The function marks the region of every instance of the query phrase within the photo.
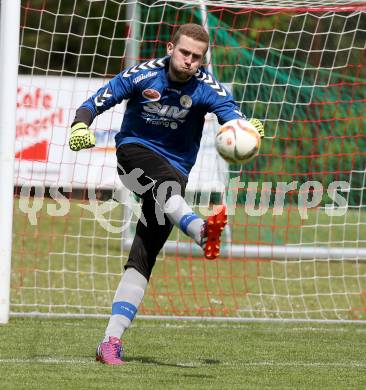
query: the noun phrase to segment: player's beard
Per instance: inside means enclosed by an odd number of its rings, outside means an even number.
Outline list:
[[[170,73],[172,79],[176,80],[179,82],[186,82],[194,75],[197,70],[198,69],[192,68],[179,68],[175,66],[173,62],[171,62],[169,68],[169,75]]]

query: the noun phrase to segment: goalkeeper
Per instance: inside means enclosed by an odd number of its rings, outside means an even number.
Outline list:
[[[112,305],[112,313],[103,340],[97,348],[96,358],[102,363],[114,365],[123,364],[123,352],[121,338],[133,319],[142,300],[157,256],[175,225],[202,247],[206,259],[215,259],[219,254],[220,236],[227,220],[225,206],[205,221],[193,212],[184,199],[184,195],[189,173],[195,162],[199,148],[206,112],[215,112],[220,124],[239,118],[245,118],[229,93],[202,65],[209,43],[208,33],[200,26],[195,24],[185,24],[179,28],[172,41],[167,44],[167,57],[150,60],[122,71],[86,101],[77,109],[69,142],[70,148],[75,151],[95,146],[95,137],[89,128],[96,116],[127,99],[127,105],[120,131],[115,137],[118,173],[124,185],[142,199],[142,211],[123,276],[117,288]],[[257,120],[252,120],[254,124],[263,136],[263,125]]]

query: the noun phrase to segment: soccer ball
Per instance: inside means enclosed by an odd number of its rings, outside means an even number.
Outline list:
[[[229,121],[222,126],[220,128],[216,135],[215,142],[216,149],[221,157],[226,161],[230,163],[246,163],[253,159],[258,154],[261,143],[261,137],[254,125],[248,121],[243,119],[235,119]]]

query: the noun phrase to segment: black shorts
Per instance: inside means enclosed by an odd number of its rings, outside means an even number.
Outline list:
[[[123,184],[140,198],[145,199],[153,200],[162,206],[169,197],[176,194],[184,196],[187,183],[188,177],[182,174],[163,157],[152,150],[142,145],[133,143],[129,144],[124,144],[119,147],[116,152],[118,165],[117,170]]]
[[[149,281],[152,270],[156,261],[156,257],[166,241],[173,227],[173,225],[165,215],[162,207],[166,200],[171,196],[177,194],[184,196],[185,189],[188,178],[175,169],[166,159],[153,151],[139,144],[124,144],[117,149],[118,173],[124,185],[142,199],[142,211],[141,216],[136,226],[136,232],[125,268],[133,267],[139,272]]]

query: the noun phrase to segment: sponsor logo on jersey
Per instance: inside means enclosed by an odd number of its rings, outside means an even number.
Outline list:
[[[133,79],[133,83],[136,84],[137,84],[143,80],[149,78],[153,77],[158,74],[157,73],[156,71],[149,71],[148,73],[144,74],[142,74]]]
[[[163,105],[157,102],[150,102],[152,103],[148,103],[143,106],[144,111],[152,114],[156,114],[160,116],[161,117],[169,118],[183,121],[185,119],[189,112],[189,110],[185,109],[180,109],[179,107],[167,105]]]
[[[149,124],[154,125],[166,127],[166,128],[169,127],[174,130],[178,128],[178,123],[170,120],[158,119],[146,118],[146,122]]]
[[[187,95],[183,95],[180,99],[180,103],[182,106],[183,107],[187,109],[191,107],[192,105],[192,101],[191,97]]]
[[[145,89],[142,93],[142,94],[144,98],[152,101],[156,101],[160,100],[161,96],[161,95],[157,90],[153,89]]]

